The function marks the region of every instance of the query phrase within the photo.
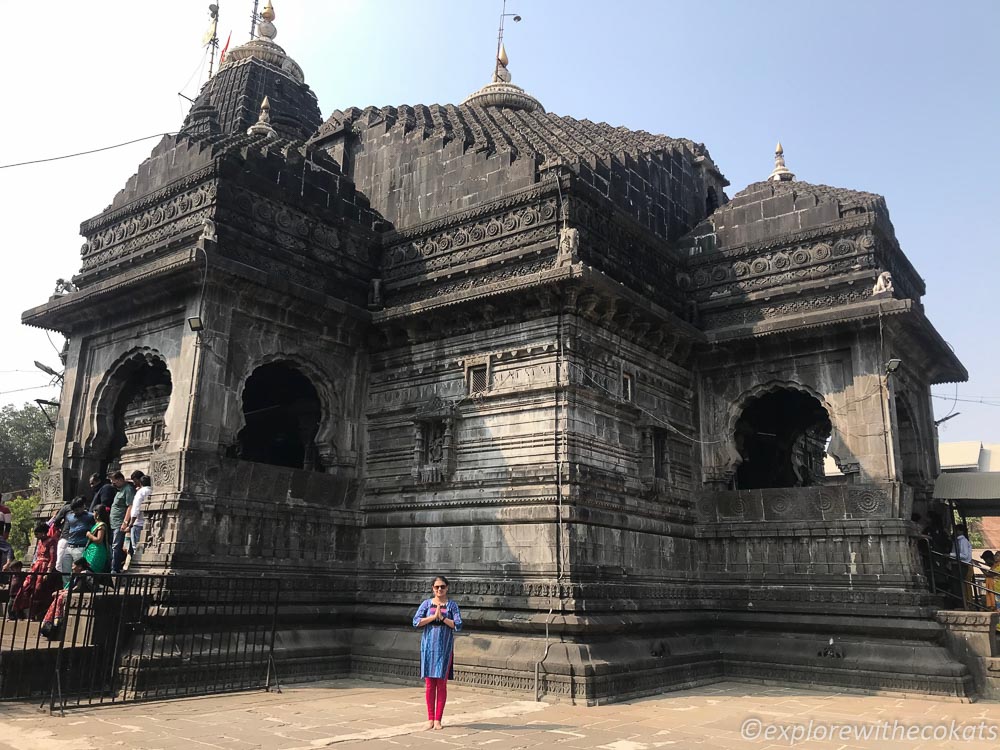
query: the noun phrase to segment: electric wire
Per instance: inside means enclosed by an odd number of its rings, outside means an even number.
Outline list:
[[[4,169],[48,162],[71,158],[110,150],[155,138],[159,138],[178,134],[175,132],[166,132],[162,133],[158,133],[112,145],[89,150],[83,151],[51,157],[30,160],[22,162],[0,165],[0,169]]]

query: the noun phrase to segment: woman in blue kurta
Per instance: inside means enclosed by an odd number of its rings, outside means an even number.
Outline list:
[[[436,576],[432,583],[433,597],[422,602],[413,618],[413,627],[423,628],[421,643],[421,677],[425,679],[426,690],[425,695],[428,714],[428,729],[442,729],[441,722],[447,696],[447,680],[453,677],[453,660],[454,634],[462,629],[462,620],[458,605],[448,598],[448,580],[443,576]]]

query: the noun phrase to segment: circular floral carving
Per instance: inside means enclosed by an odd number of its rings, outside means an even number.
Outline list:
[[[144,215],[140,220],[139,225],[140,230],[144,231],[150,227],[151,221],[150,217],[148,215]]]
[[[804,265],[810,261],[810,257],[809,252],[803,249],[799,249],[792,253],[792,258],[793,262],[799,265]]]
[[[203,190],[199,190],[194,194],[193,199],[193,203],[196,208],[201,206],[205,201],[207,197],[205,192]]]
[[[508,232],[516,230],[518,227],[518,222],[517,218],[513,215],[509,215],[504,217],[502,221],[503,228]]]
[[[820,511],[825,513],[830,511],[833,509],[834,503],[833,495],[827,488],[821,488],[817,502],[818,507]]]
[[[476,225],[469,231],[469,235],[472,241],[476,242],[483,240],[486,234],[484,227],[481,225]]]
[[[873,235],[869,234],[865,234],[860,238],[859,243],[864,250],[870,250],[874,248],[876,243]]]
[[[289,212],[283,210],[278,212],[275,218],[277,225],[283,229],[286,229],[290,227],[292,223],[292,218]]]
[[[536,212],[531,209],[527,209],[521,218],[521,223],[525,226],[530,226],[536,223],[538,216]]]
[[[442,235],[437,239],[436,244],[438,251],[444,251],[448,250],[451,246],[452,242],[451,238],[447,235]]]
[[[834,244],[833,251],[833,255],[839,257],[852,254],[854,253],[856,249],[853,241],[845,239],[841,239]]]
[[[739,261],[733,264],[733,273],[737,278],[741,278],[747,276],[750,272],[750,267],[747,263],[742,261]]]
[[[191,200],[189,196],[185,195],[179,199],[179,205],[180,211],[186,213],[191,209]]]
[[[469,240],[469,234],[464,230],[458,230],[454,236],[453,242],[456,247],[461,247],[467,244]]]
[[[709,279],[709,274],[703,269],[699,269],[701,270],[696,271],[693,277],[694,286],[698,287],[703,286],[708,283]]]
[[[853,497],[854,503],[859,510],[866,514],[872,514],[880,509],[882,498],[879,492],[871,489],[862,489],[853,493]]]
[[[177,207],[173,203],[166,205],[165,211],[165,215],[168,220],[174,218],[177,214]]]
[[[830,257],[831,253],[831,246],[826,243],[819,243],[813,250],[813,254],[816,260],[824,260]]]
[[[555,215],[555,208],[554,204],[547,203],[542,206],[541,211],[541,215],[544,220],[552,219]]]
[[[486,224],[486,234],[491,237],[497,236],[501,231],[501,227],[500,223],[495,220],[492,220]]]
[[[788,512],[789,506],[788,496],[782,495],[778,495],[770,500],[769,505],[770,509],[776,514],[782,515]]]
[[[762,258],[758,258],[752,261],[750,268],[752,273],[759,274],[767,272],[770,267],[767,259]]]
[[[789,257],[784,253],[778,253],[773,256],[772,263],[775,269],[782,270],[789,267],[790,263]]]
[[[718,282],[726,280],[728,276],[728,271],[726,267],[722,266],[717,266],[712,269],[711,274],[712,280]]]

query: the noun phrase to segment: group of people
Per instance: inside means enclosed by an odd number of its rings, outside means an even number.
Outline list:
[[[90,477],[91,497],[78,496],[65,505],[47,521],[39,521],[34,530],[36,543],[30,569],[25,573],[22,563],[10,553],[3,564],[2,572],[11,574],[9,601],[7,616],[12,619],[29,618],[48,623],[60,620],[66,592],[74,580],[79,588],[93,587],[95,576],[122,573],[128,555],[133,563],[138,559],[143,525],[143,505],[152,491],[150,478],[138,469],[127,480],[120,470],[112,474],[106,483],[97,473]]]
[[[922,535],[927,541],[929,550],[936,554],[924,557],[925,572],[934,579],[935,590],[945,593],[955,600],[961,600],[964,608],[995,610],[1000,602],[1000,551],[994,552],[986,549],[981,555],[982,564],[973,560],[973,549],[966,524],[955,524],[952,535],[946,530],[943,516],[934,510],[928,514],[928,522],[922,529]],[[983,574],[983,585],[976,584],[977,569]],[[922,519],[917,513],[910,519],[919,525]]]

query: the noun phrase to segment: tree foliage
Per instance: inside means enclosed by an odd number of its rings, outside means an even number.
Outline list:
[[[23,406],[6,405],[0,408],[0,492],[8,492],[27,488],[31,485],[33,473],[37,460],[48,462],[53,431],[46,417],[36,405],[27,402]]]
[[[18,559],[22,559],[25,555],[32,542],[32,533],[36,520],[34,516],[34,512],[39,504],[40,498],[35,494],[29,497],[19,497],[9,500],[7,504],[12,513],[12,523],[9,541]]]

